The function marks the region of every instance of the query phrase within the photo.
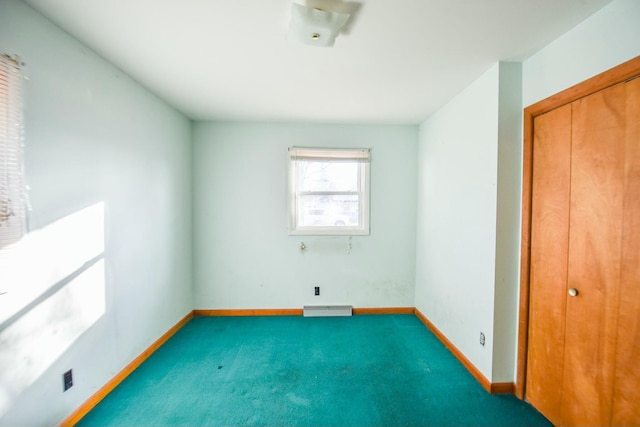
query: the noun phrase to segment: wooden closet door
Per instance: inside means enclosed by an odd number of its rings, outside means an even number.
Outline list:
[[[627,90],[625,184],[622,247],[622,268],[620,282],[620,296],[615,377],[614,382],[612,425],[640,425],[640,79],[636,78],[625,85]]]
[[[525,353],[519,352],[516,393],[530,402],[556,425],[640,426],[640,56],[606,72],[526,108],[525,115],[522,254],[519,349],[526,349]]]
[[[567,105],[535,118],[532,199],[530,306],[526,399],[557,426],[560,422],[565,326],[565,303],[567,292],[567,254],[569,230],[570,178],[571,162],[571,106]]]
[[[561,425],[610,426],[618,325],[619,284],[621,269],[621,255],[625,167],[626,84],[620,84],[576,101],[572,105],[572,143],[570,220],[569,231],[568,290],[575,290],[577,295],[566,298],[566,325],[561,414]]]
[[[611,87],[539,116],[534,119],[533,180],[532,184],[529,325],[526,390],[526,399],[556,425],[602,426],[615,425],[640,425],[640,78]]]

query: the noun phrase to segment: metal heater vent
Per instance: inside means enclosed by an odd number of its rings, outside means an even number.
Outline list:
[[[336,305],[329,306],[303,306],[303,317],[323,317],[346,316],[352,316],[352,306]]]

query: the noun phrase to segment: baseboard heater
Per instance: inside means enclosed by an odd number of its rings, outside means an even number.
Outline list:
[[[323,317],[346,316],[352,316],[352,306],[340,305],[333,305],[329,306],[303,306],[303,317]]]

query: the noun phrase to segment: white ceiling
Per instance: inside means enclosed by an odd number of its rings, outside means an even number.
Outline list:
[[[328,8],[350,9],[354,14],[332,48],[311,47],[287,38],[291,0],[24,0],[30,5],[192,119],[257,121],[416,124],[421,122],[499,60],[522,60],[584,20],[612,0],[364,0],[353,2],[338,0],[308,0]]]

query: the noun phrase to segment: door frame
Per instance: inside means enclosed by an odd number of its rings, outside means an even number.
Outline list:
[[[534,133],[533,124],[535,117],[612,86],[640,76],[640,55],[630,60],[543,100],[524,108],[523,129],[523,162],[521,244],[520,267],[520,281],[517,366],[517,373],[514,394],[521,399],[525,398],[529,320],[530,270],[531,205],[533,170],[533,139]]]

